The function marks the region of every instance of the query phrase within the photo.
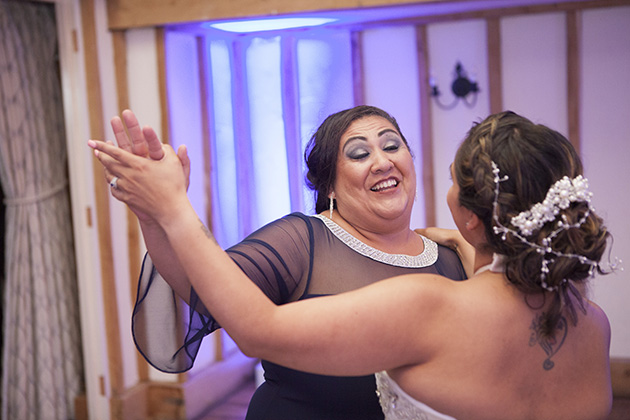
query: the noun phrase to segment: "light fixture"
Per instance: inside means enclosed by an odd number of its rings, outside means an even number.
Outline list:
[[[333,18],[298,17],[292,18],[278,18],[268,19],[246,20],[225,22],[209,23],[203,25],[229,32],[242,33],[246,33],[277,30],[307,27],[320,26],[338,20]]]
[[[429,82],[431,89],[431,96],[435,99],[435,103],[442,109],[451,109],[455,107],[460,100],[467,106],[471,108],[476,104],[477,97],[479,90],[477,83],[468,77],[460,62],[457,62],[455,68],[456,76],[451,86],[451,90],[454,95],[453,101],[449,104],[442,103],[440,99],[441,93],[433,77],[430,78]]]

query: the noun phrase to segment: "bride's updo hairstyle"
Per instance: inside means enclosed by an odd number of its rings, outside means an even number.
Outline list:
[[[314,191],[315,199],[315,212],[320,213],[328,209],[329,203],[328,195],[332,191],[336,178],[339,143],[343,135],[354,121],[367,117],[374,116],[384,118],[392,124],[400,135],[405,145],[409,148],[407,141],[402,133],[396,119],[383,110],[373,106],[362,105],[337,112],[328,116],[322,123],[310,139],[306,147],[304,156],[308,169],[306,180],[307,186]],[[336,199],[334,205],[336,209]]]
[[[511,223],[512,218],[542,202],[553,185],[565,176],[572,179],[583,173],[580,159],[571,143],[559,133],[545,126],[536,124],[512,112],[508,111],[490,116],[472,127],[458,150],[453,164],[456,181],[460,187],[459,200],[461,205],[475,213],[485,224],[488,251],[505,256],[506,277],[518,290],[527,295],[541,294],[552,299],[543,316],[543,335],[552,337],[562,315],[567,315],[574,325],[577,321],[576,307],[584,311],[584,302],[576,285],[586,282],[595,269],[603,274],[598,264],[605,250],[609,234],[602,221],[591,209],[588,202],[575,200],[555,215],[555,220],[546,222],[529,234],[521,234]],[[566,256],[542,252],[537,246],[543,246],[545,240],[549,240],[551,249]],[[564,216],[565,222],[576,226],[555,232]],[[511,228],[505,233],[496,233],[498,224]],[[498,169],[499,177],[508,177],[499,182],[493,170],[493,161]],[[549,272],[542,273],[544,265]]]

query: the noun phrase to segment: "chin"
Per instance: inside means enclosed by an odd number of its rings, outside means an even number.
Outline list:
[[[406,207],[401,207],[385,209],[375,212],[382,217],[389,220],[402,219],[409,219],[411,215],[412,206],[404,206]]]

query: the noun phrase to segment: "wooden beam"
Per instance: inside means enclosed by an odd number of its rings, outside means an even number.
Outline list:
[[[161,114],[161,141],[165,144],[170,144],[170,135],[169,112],[168,99],[167,82],[166,59],[165,34],[164,28],[156,28],[155,34],[156,38],[157,58],[158,82],[159,97]]]
[[[254,18],[306,12],[319,12],[323,13],[346,10],[409,5],[445,3],[453,2],[456,0],[322,0],[315,2],[308,0],[269,0],[265,1],[247,0],[218,1],[196,0],[179,0],[175,2],[171,0],[107,0],[108,22],[110,29],[124,29],[172,24],[241,18]],[[630,5],[630,0],[550,1],[549,3],[514,7],[492,8],[488,6],[483,10],[406,17],[399,19],[378,19],[358,24],[373,26],[404,24],[414,25],[438,21],[468,19],[484,19],[488,17],[496,17],[537,13],[561,12],[572,10]]]
[[[499,18],[492,17],[487,19],[486,18],[487,36],[488,74],[488,83],[490,107],[490,113],[495,113],[503,111],[502,93],[502,70],[500,22]]]
[[[211,83],[208,79],[210,69],[205,65],[208,63],[206,43],[204,37],[195,37],[198,68],[197,72],[200,94],[200,103],[202,146],[204,179],[205,209],[205,217],[207,225],[212,226],[213,215],[212,208],[212,160],[211,143],[212,141],[210,127],[214,125],[210,118],[210,110],[209,105],[212,98]]]
[[[105,181],[103,168],[95,157],[93,161],[94,186],[99,244],[99,250],[102,284],[102,293],[105,323],[105,333],[107,349],[110,387],[112,397],[110,404],[124,390],[122,355],[120,336],[113,254],[112,239],[110,228],[109,203],[110,188]],[[98,62],[94,1],[90,0],[81,1],[81,20],[83,32],[84,48],[84,59],[90,131],[90,137],[94,139],[104,139],[105,135],[102,118],[103,114],[101,84]]]
[[[432,123],[432,117],[429,86],[429,65],[426,25],[420,25],[415,27],[416,33],[416,44],[418,61],[419,93],[420,116],[419,114],[420,126],[421,149],[422,159],[422,188],[424,196],[425,208],[425,226],[435,226],[437,222],[436,217],[435,183],[434,176],[433,146]]]
[[[112,31],[113,56],[114,60],[114,70],[116,81],[118,103],[118,111],[120,112],[129,107],[128,81],[127,72],[127,58],[126,35],[126,31]]]
[[[130,107],[127,70],[127,56],[126,31],[113,31],[112,36],[114,64],[114,70],[116,78],[116,82],[118,102],[118,113]],[[127,233],[130,285],[130,299],[132,303],[135,301],[136,297],[141,264],[140,245],[140,233],[137,218],[133,212],[127,208],[126,210],[127,220]],[[148,380],[148,363],[138,351],[136,354],[138,375],[141,382]]]
[[[407,4],[448,2],[450,0],[319,0],[315,2],[311,0],[269,0],[265,1],[251,0],[211,1],[203,0],[107,0],[109,29],[124,29],[137,27],[158,26],[168,23],[180,23],[211,20],[219,20],[231,18],[249,18],[287,14],[311,11],[328,11]]]

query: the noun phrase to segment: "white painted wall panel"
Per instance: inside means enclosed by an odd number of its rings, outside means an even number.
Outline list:
[[[504,109],[513,111],[528,118],[534,122],[544,124],[568,136],[567,91],[567,45],[564,13],[553,13],[511,17],[501,19],[501,41],[503,100]]]
[[[612,329],[611,357],[630,357],[630,327],[628,329],[630,288],[629,274],[630,266],[630,222],[627,215],[630,203],[630,103],[630,6],[617,8],[592,10],[583,13],[582,38],[583,45],[582,56],[582,105],[581,110],[582,154],[585,165],[585,172],[594,195],[594,204],[598,212],[605,220],[614,237],[612,256],[616,256],[625,262],[625,271],[597,278],[593,284],[594,299],[608,314]]]
[[[470,108],[460,102],[453,109],[444,110],[432,103],[432,112],[436,210],[436,220],[439,227],[456,228],[446,202],[446,194],[451,184],[449,167],[461,142],[474,121],[480,121],[489,115],[486,33],[485,20],[467,20],[469,21],[453,22],[428,25],[428,48],[430,72],[441,90],[443,103],[450,103],[453,97],[450,88],[455,76],[455,65],[459,60],[470,77],[477,80],[480,90],[475,107]]]
[[[365,102],[383,109],[392,115],[397,121],[405,137],[409,143],[414,157],[417,179],[417,194],[411,221],[413,227],[425,227],[425,211],[424,196],[422,190],[422,161],[420,131],[420,108],[419,99],[418,60],[416,52],[416,35],[414,26],[404,26],[391,28],[368,30],[363,33],[363,49],[365,88]]]

